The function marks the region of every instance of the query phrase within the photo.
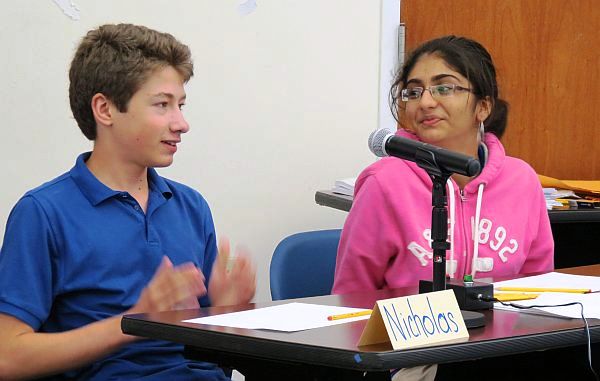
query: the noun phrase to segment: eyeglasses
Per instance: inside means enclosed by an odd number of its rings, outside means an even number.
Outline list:
[[[438,85],[433,85],[425,88],[421,87],[417,87],[405,88],[401,90],[401,100],[405,102],[410,101],[415,101],[420,100],[424,91],[429,91],[433,98],[440,98],[449,97],[453,95],[456,91],[466,91],[470,92],[473,90],[454,84],[440,84]]]

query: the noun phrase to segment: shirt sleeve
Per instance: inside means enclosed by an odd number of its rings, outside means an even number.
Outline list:
[[[398,231],[393,209],[390,205],[385,194],[375,176],[372,175],[356,182],[361,185],[357,190],[353,204],[343,228],[337,255],[334,282],[332,293],[337,294],[347,293],[362,290],[371,290],[383,288],[385,284],[384,277],[391,259],[396,253],[396,248],[393,242],[397,235],[391,232]]]
[[[533,237],[531,245],[525,261],[520,272],[524,273],[545,272],[554,270],[554,243],[548,213],[546,209],[546,205],[541,186],[539,186],[538,197],[536,201],[539,214],[539,224],[531,224],[536,229],[532,229],[531,233]]]
[[[217,254],[217,249],[216,234],[212,215],[209,207],[205,200],[202,198],[203,208],[203,226],[205,241],[205,248],[202,272],[205,277],[205,284],[207,288],[209,283],[212,270]],[[211,305],[211,301],[207,294],[199,299],[201,307],[207,307]]]
[[[53,281],[56,276],[57,263],[54,254],[56,249],[50,224],[40,204],[31,196],[24,196],[15,206],[9,215],[2,247],[0,254],[0,313],[8,314],[31,326],[34,330],[38,330],[49,315],[52,307],[56,286]]]

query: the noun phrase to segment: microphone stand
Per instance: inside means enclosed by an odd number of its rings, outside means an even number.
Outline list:
[[[449,175],[444,173],[440,176],[431,176],[433,182],[432,195],[432,227],[431,232],[433,255],[433,291],[446,290],[446,251],[450,249],[452,245],[448,241],[448,222],[447,199],[446,185]]]
[[[419,147],[416,152],[416,164],[427,172],[431,178],[433,183],[432,192],[432,219],[431,232],[433,255],[433,291],[440,291],[446,289],[446,251],[450,249],[451,245],[448,241],[448,221],[446,184],[452,173],[438,165],[433,153]]]
[[[415,159],[416,164],[427,172],[431,178],[433,183],[432,188],[432,217],[431,232],[433,255],[433,268],[432,291],[440,291],[446,289],[446,251],[450,249],[452,245],[448,241],[448,222],[447,199],[446,183],[453,172],[444,168],[437,163],[434,153],[425,149],[419,147],[416,152]],[[467,328],[479,327],[485,324],[484,315],[478,312],[461,310]]]

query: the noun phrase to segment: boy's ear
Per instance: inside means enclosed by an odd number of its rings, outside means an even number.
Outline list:
[[[111,103],[102,93],[97,93],[92,97],[91,104],[92,111],[97,124],[101,124],[107,126],[112,126],[113,122],[112,120]]]

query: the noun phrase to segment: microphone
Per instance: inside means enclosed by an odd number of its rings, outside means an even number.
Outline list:
[[[451,151],[432,145],[414,140],[397,136],[391,131],[383,129],[379,129],[371,133],[368,142],[369,148],[373,154],[379,157],[392,156],[417,163],[421,167],[425,169],[430,173],[429,169],[439,172],[440,171],[459,174],[471,177],[477,175],[480,170],[480,164],[478,160],[469,156]]]

